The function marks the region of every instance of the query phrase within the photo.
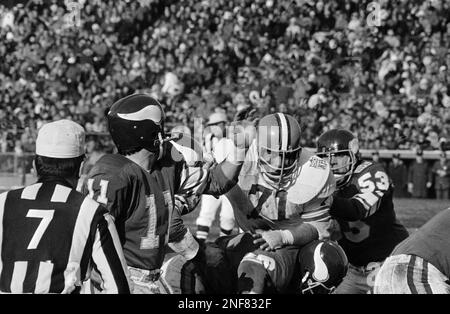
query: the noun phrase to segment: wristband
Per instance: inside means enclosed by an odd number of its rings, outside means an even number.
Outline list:
[[[294,241],[294,238],[292,233],[288,230],[282,230],[280,231],[282,238],[283,244],[286,245],[293,245]]]
[[[199,249],[199,245],[189,230],[188,230],[182,239],[178,242],[173,242],[168,244],[171,249],[176,253],[180,254],[188,260],[190,260],[195,257]]]

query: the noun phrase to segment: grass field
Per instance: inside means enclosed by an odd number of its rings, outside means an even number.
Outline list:
[[[411,231],[413,231],[420,227],[436,214],[441,211],[450,207],[450,200],[445,200],[413,199],[394,199],[396,213],[399,220]]]

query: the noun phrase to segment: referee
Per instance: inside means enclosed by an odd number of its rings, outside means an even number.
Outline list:
[[[38,178],[38,183],[23,188],[0,194],[0,293],[78,293],[83,281],[87,279],[93,267],[101,275],[104,293],[129,293],[125,261],[114,223],[107,211],[96,202],[84,196],[75,190],[81,166],[84,159],[84,147],[85,133],[81,126],[69,120],[62,120],[46,124],[40,129],[36,142],[36,153],[34,165]]]

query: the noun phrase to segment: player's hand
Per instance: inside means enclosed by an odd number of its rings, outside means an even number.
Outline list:
[[[265,251],[275,250],[280,248],[284,246],[283,240],[283,236],[280,230],[275,230],[273,231],[266,231],[262,233],[261,234],[261,238],[266,242],[261,245],[260,244],[260,249],[267,250]]]
[[[247,107],[241,110],[236,113],[233,119],[234,122],[239,121],[247,120],[251,120],[251,121],[255,120],[256,109],[252,108],[252,106],[247,106]]]
[[[427,182],[426,186],[427,188],[431,188],[432,184],[431,182]]]
[[[256,126],[258,121],[258,117],[256,115],[257,110],[251,106],[247,106],[246,108],[236,113],[233,120],[231,124],[231,129],[230,136],[237,148],[248,148],[256,136]]]
[[[248,149],[250,146],[253,140],[256,136],[256,127],[254,122],[247,120],[238,121],[232,122],[228,132],[228,136],[233,142],[236,147],[242,149]]]
[[[269,251],[270,249],[269,245],[264,238],[263,238],[261,233],[255,233],[257,234],[252,234],[254,240],[253,241],[254,244],[259,246],[259,249],[264,250],[265,250]]]

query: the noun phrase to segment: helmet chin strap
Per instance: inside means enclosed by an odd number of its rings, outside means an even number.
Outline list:
[[[175,141],[181,139],[183,136],[183,134],[181,133],[176,134],[170,137],[167,137],[163,139],[161,131],[159,134],[158,132],[158,140],[155,141],[159,142],[154,144],[159,145],[158,157],[157,160],[161,160],[163,158],[164,154],[164,143],[169,142],[175,140]]]

